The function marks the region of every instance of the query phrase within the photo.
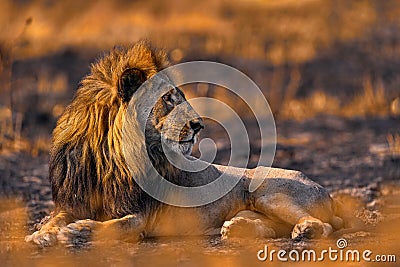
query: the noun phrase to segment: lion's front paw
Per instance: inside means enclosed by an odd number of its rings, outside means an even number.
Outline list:
[[[71,223],[66,226],[61,228],[57,235],[57,240],[64,244],[71,245],[77,245],[87,243],[92,237],[92,232],[102,223],[94,220],[86,219],[88,220],[81,220]]]
[[[57,227],[53,227],[55,228],[47,229],[42,229],[33,233],[33,234],[26,236],[25,239],[26,242],[32,242],[36,244],[41,247],[47,247],[52,246],[57,243],[57,235],[59,228]]]
[[[241,217],[235,217],[229,221],[225,221],[221,229],[221,239],[240,238],[255,238],[259,237],[262,238],[275,237],[275,232],[272,228],[268,227],[259,219],[252,219]]]
[[[307,239],[313,239],[324,238],[328,236],[332,233],[332,226],[317,219],[312,217],[305,217],[307,218],[302,218],[294,227],[292,233],[292,239],[296,240],[300,240],[304,238]]]

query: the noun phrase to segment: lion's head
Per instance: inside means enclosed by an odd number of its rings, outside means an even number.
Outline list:
[[[202,120],[186,100],[182,91],[174,85],[170,80],[157,77],[158,81],[144,88],[145,91],[149,87],[161,97],[154,96],[158,99],[154,104],[142,100],[146,98],[143,94],[153,94],[153,92],[142,92],[138,93],[137,98],[132,101],[131,105],[134,105],[138,116],[143,116],[146,121],[145,128],[145,137],[149,154],[162,154],[161,141],[165,143],[168,148],[177,153],[181,153],[187,155],[191,153],[194,144],[197,140],[197,135],[200,130],[204,128]],[[143,113],[143,105],[151,109],[148,115]]]
[[[54,131],[50,162],[50,181],[52,186],[53,198],[57,208],[69,211],[78,218],[89,218],[101,220],[119,217],[152,208],[155,202],[136,185],[132,175],[145,179],[147,159],[162,172],[168,171],[170,167],[163,154],[162,139],[171,150],[185,154],[190,154],[198,132],[203,126],[202,121],[187,102],[182,91],[167,79],[159,84],[162,93],[152,107],[146,106],[146,101],[139,89],[141,85],[169,64],[164,53],[153,48],[145,42],[139,42],[128,48],[116,48],[92,65],[90,74],[83,79],[74,99],[60,118]],[[127,110],[129,105],[134,106],[134,113],[129,115],[129,122],[132,127],[124,141],[129,142],[130,156],[137,163],[133,172],[127,166],[122,148],[123,126],[127,119]],[[151,109],[145,123],[145,128],[141,129],[137,123],[146,108]],[[178,105],[186,108],[177,109]]]

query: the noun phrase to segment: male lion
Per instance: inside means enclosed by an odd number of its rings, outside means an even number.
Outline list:
[[[113,238],[127,239],[133,241],[149,236],[186,235],[209,235],[221,233],[223,238],[238,237],[272,237],[285,236],[295,238],[315,238],[328,236],[333,230],[342,227],[342,220],[334,215],[334,204],[327,191],[297,171],[260,167],[266,175],[263,183],[255,192],[249,192],[248,188],[256,169],[247,170],[219,165],[210,165],[200,172],[189,172],[178,169],[169,162],[163,151],[161,137],[166,138],[173,151],[177,149],[189,157],[199,131],[204,127],[202,120],[188,104],[185,112],[178,114],[181,120],[187,118],[186,123],[181,127],[174,123],[166,123],[167,117],[176,106],[186,102],[183,92],[170,83],[159,86],[169,86],[168,91],[158,99],[151,111],[144,130],[135,128],[129,139],[131,149],[129,156],[135,163],[133,169],[128,167],[122,148],[122,128],[129,102],[133,101],[135,113],[129,115],[133,117],[133,126],[146,100],[136,91],[143,83],[169,65],[164,53],[153,48],[145,42],[141,41],[128,48],[116,48],[92,65],[90,74],[84,79],[72,102],[61,116],[53,133],[53,142],[50,157],[49,174],[55,210],[41,229],[26,237],[26,241],[32,241],[41,246],[50,246],[58,241],[67,242],[76,237],[96,232],[99,239],[113,233]],[[153,166],[165,179],[179,185],[191,187],[207,184],[215,180],[225,171],[232,180],[240,175],[239,181],[231,191],[221,198],[203,206],[188,208],[169,205],[156,200],[143,191],[136,181],[146,179],[149,164]],[[179,141],[168,135],[174,131],[178,131]]]

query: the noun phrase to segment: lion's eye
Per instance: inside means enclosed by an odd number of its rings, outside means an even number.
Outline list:
[[[168,104],[173,105],[173,100],[171,94],[165,94],[162,98],[164,102]]]

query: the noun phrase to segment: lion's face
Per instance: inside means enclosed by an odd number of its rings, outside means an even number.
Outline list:
[[[185,155],[189,155],[192,151],[193,146],[197,141],[199,131],[204,128],[203,121],[187,101],[182,91],[172,85],[168,85],[172,88],[160,98],[152,109],[146,126],[147,136],[156,137],[152,140],[156,140],[163,143],[170,149],[175,152],[180,152]],[[156,144],[160,145],[161,143]]]
[[[182,91],[175,86],[170,77],[163,74],[156,75],[161,69],[156,67],[157,63],[155,56],[151,57],[151,53],[147,53],[138,57],[146,60],[146,65],[142,63],[140,67],[126,68],[119,77],[118,86],[118,94],[123,102],[128,103],[133,98],[135,102],[138,119],[145,123],[145,135],[147,148],[156,154],[161,152],[165,152],[166,147],[173,152],[189,155],[192,151],[193,146],[197,139],[197,135],[202,128],[204,128],[202,120],[186,100]],[[143,89],[137,92],[139,88]],[[145,83],[144,87],[140,87]],[[150,111],[150,114],[145,112]],[[155,105],[153,101],[156,100]]]

